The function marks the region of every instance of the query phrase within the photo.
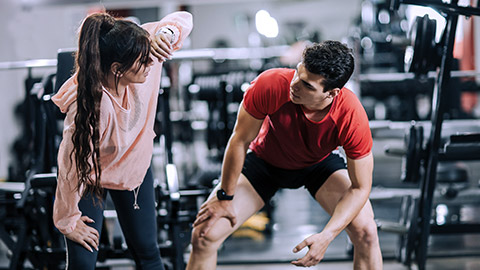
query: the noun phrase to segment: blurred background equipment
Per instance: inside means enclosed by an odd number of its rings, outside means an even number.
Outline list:
[[[63,236],[51,225],[51,207],[54,197],[57,147],[61,139],[63,117],[49,99],[72,73],[76,29],[86,14],[105,10],[140,23],[156,20],[171,11],[187,10],[194,15],[194,29],[184,48],[165,64],[158,101],[152,168],[156,184],[158,241],[166,269],[184,269],[187,258],[192,223],[200,206],[219,180],[224,151],[234,127],[237,112],[249,83],[261,72],[270,68],[295,68],[305,47],[312,43],[330,39],[341,40],[352,48],[356,58],[355,74],[346,86],[358,95],[368,115],[374,140],[373,150],[375,165],[371,198],[377,220],[385,269],[480,269],[480,225],[479,161],[480,106],[478,102],[480,54],[476,53],[479,42],[478,3],[467,1],[385,0],[281,0],[181,1],[155,1],[89,0],[83,1],[53,0],[25,1],[4,0],[0,9],[0,32],[3,38],[0,53],[0,79],[2,83],[0,149],[0,269],[64,269],[65,251]],[[246,222],[223,245],[218,253],[219,269],[288,269],[289,262],[299,257],[290,250],[307,236],[322,230],[330,218],[304,190],[281,190],[261,211]],[[133,263],[118,225],[116,214],[108,198],[97,269],[133,269]],[[331,244],[320,267],[336,269],[344,265],[350,270],[353,251],[345,233],[341,233]]]
[[[397,9],[399,4],[429,5],[442,12],[446,20],[446,25],[438,45],[435,42],[435,22],[430,20],[427,15],[416,18],[412,36],[413,52],[411,58],[406,61],[406,67],[418,76],[425,75],[432,66],[435,70],[438,66],[433,95],[431,124],[430,133],[424,151],[423,144],[423,129],[412,126],[408,137],[405,164],[405,181],[420,181],[420,192],[419,197],[413,200],[414,210],[407,210],[411,216],[406,219],[411,221],[405,223],[405,218],[400,220],[406,230],[401,232],[402,238],[399,258],[405,265],[410,266],[414,260],[419,269],[425,269],[428,251],[428,241],[431,233],[479,233],[480,224],[475,224],[458,222],[450,223],[445,223],[445,211],[440,211],[444,219],[431,220],[434,207],[434,195],[437,184],[449,184],[448,188],[441,190],[441,194],[450,199],[456,198],[459,191],[453,188],[454,183],[468,183],[467,173],[463,166],[439,164],[440,161],[479,160],[480,156],[477,152],[480,138],[478,134],[464,134],[452,135],[449,140],[445,143],[442,137],[442,128],[445,114],[449,112],[448,104],[449,93],[453,88],[450,74],[453,67],[453,50],[458,19],[460,14],[468,16],[480,15],[480,8],[458,6],[458,0],[450,3],[432,3],[425,1],[393,0],[391,6]],[[477,188],[474,196],[478,198],[480,194]],[[467,150],[466,146],[472,147],[473,152]],[[443,209],[447,209],[447,204],[441,204]],[[423,173],[419,173],[422,165]],[[440,53],[437,53],[437,45]],[[436,61],[440,55],[440,61]]]

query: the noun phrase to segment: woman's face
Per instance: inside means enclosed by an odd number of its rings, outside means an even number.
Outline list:
[[[146,65],[142,65],[140,61],[140,56],[136,61],[134,65],[124,73],[121,79],[124,84],[138,83],[142,83],[145,82],[150,70],[150,68],[153,64],[153,60],[151,58]]]

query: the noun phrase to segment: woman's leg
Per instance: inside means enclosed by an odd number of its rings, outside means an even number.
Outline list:
[[[66,241],[67,249],[67,269],[70,270],[93,270],[95,269],[98,252],[94,248],[92,253],[76,242],[72,241],[65,237]],[[82,198],[79,203],[79,208],[83,216],[88,216],[96,222],[94,223],[85,223],[89,226],[93,227],[97,230],[100,236],[102,228],[103,220],[104,198],[100,204],[99,198],[94,198],[95,202],[94,204],[93,200],[91,195],[87,195]]]
[[[148,269],[164,269],[159,250],[157,236],[157,225],[155,211],[155,201],[153,185],[153,177],[150,169],[149,169],[138,192],[137,202],[140,209],[134,209],[134,192],[130,191],[126,191],[110,190],[110,194],[114,203],[119,221],[128,246],[137,265],[137,269],[147,270]]]

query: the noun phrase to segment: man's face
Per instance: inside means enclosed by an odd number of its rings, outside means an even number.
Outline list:
[[[330,104],[332,100],[331,91],[324,92],[324,88],[322,84],[323,76],[316,74],[312,73],[307,70],[301,61],[297,66],[297,68],[294,77],[290,85],[290,98],[293,103],[316,109],[322,109],[326,108]]]

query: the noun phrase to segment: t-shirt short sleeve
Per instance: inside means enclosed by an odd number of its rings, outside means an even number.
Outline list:
[[[368,118],[364,109],[359,100],[351,93],[354,97],[351,96],[346,99],[344,105],[348,104],[345,108],[345,110],[338,119],[337,126],[339,130],[339,137],[340,143],[343,147],[347,156],[352,159],[358,159],[365,156],[371,152],[373,141],[369,125]],[[341,91],[351,91],[346,88]]]
[[[273,113],[285,103],[289,100],[289,87],[291,79],[293,76],[294,70],[277,68],[268,70],[262,73],[255,79],[251,83],[244,95],[243,104],[244,109],[255,118],[259,119],[263,119],[268,115]]]

